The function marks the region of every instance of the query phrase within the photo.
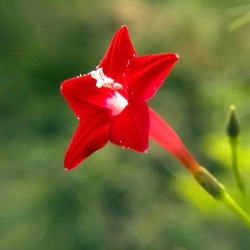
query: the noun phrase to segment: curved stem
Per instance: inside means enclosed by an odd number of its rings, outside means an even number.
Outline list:
[[[250,228],[250,218],[249,214],[246,213],[235,201],[230,195],[226,192],[222,201],[231,211],[235,214]]]
[[[150,137],[179,160],[192,174],[198,183],[202,186],[205,191],[211,195],[216,199],[222,202],[236,215],[248,226],[250,227],[250,217],[234,200],[227,192],[224,186],[209,172],[205,168],[201,167],[187,149],[179,137],[171,127],[153,110],[149,107],[150,123],[150,129],[149,133]]]

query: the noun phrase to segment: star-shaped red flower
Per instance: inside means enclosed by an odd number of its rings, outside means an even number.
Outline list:
[[[64,162],[65,168],[69,170],[74,168],[92,153],[101,148],[109,141],[117,145],[142,152],[146,152],[148,145],[149,131],[153,132],[153,138],[157,140],[157,133],[158,128],[156,114],[148,106],[146,102],[153,97],[178,59],[178,55],[166,53],[142,56],[137,56],[129,37],[127,27],[123,26],[116,33],[101,63],[90,73],[64,81],[61,86],[61,92],[76,115],[79,119],[79,125],[74,135],[66,153]],[[151,123],[150,127],[150,117],[153,117]]]

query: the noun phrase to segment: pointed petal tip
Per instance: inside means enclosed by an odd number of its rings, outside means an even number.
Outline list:
[[[79,159],[77,160],[73,159],[71,155],[70,153],[69,155],[69,151],[68,149],[64,157],[64,167],[65,171],[70,171],[74,169],[80,165],[80,163],[85,159],[81,160],[83,159],[79,160]]]
[[[63,81],[60,86],[60,91],[63,96],[64,96],[65,91],[67,88],[69,84],[69,80],[71,79],[66,79],[68,80]]]
[[[81,162],[79,163],[75,163],[75,161],[72,165],[72,162],[68,162],[68,159],[65,159],[64,162],[64,167],[65,171],[70,171],[74,169],[79,166]]]
[[[72,166],[68,164],[65,162],[64,163],[64,167],[65,171],[69,171],[75,168],[77,166]],[[65,161],[66,161],[66,160],[65,159]]]
[[[170,59],[176,61],[174,62],[178,61],[179,57],[179,55],[174,53],[170,53],[169,55],[171,56]]]
[[[174,61],[174,62],[178,61],[179,57],[179,55],[175,53],[166,53],[165,55],[167,56],[168,60]]]
[[[87,157],[76,158],[76,156],[74,159],[74,154],[73,156],[71,151],[69,154],[69,151],[70,145],[64,157],[64,169],[65,171],[69,171],[73,170],[79,166]]]
[[[117,33],[121,32],[125,32],[128,33],[128,27],[126,25],[122,25],[118,30]]]
[[[179,60],[179,55],[174,53],[170,53],[169,56],[170,54],[169,59],[170,62],[171,60],[172,67],[173,67],[175,63]]]

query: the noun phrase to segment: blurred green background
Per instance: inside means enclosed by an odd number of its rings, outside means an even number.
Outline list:
[[[236,188],[230,167],[229,147],[224,131],[224,123],[228,107],[233,102],[236,106],[241,123],[240,158],[241,173],[246,181],[250,181],[250,72],[249,68],[250,62],[249,1],[179,0],[144,0],[76,0],[70,1],[60,0],[30,1],[9,0],[0,2],[0,200],[0,249],[9,250],[23,249],[28,250],[75,250],[124,249],[128,250],[147,249],[195,250],[202,249],[224,250],[248,249],[250,242],[250,231],[228,210],[205,194],[196,184],[188,172],[170,155],[152,141],[147,155],[120,148],[110,144],[90,157],[75,170],[68,172],[63,169],[64,154],[78,121],[60,94],[60,83],[64,80],[77,75],[89,72],[99,64],[115,32],[124,24],[128,26],[131,38],[138,55],[168,52],[178,53],[180,58],[163,86],[150,102],[151,106],[162,115],[177,132],[195,157],[226,185],[231,193],[246,210],[250,211],[249,195],[243,199]]]

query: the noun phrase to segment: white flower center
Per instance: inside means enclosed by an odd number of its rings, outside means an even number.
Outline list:
[[[91,71],[90,73],[92,78],[93,78],[97,80],[96,85],[98,88],[105,87],[112,88],[110,89],[116,90],[120,90],[124,87],[121,84],[117,83],[115,83],[113,79],[108,77],[103,73],[103,69],[101,68],[97,68],[95,71]]]
[[[107,99],[106,104],[107,102],[107,106],[111,111],[112,109],[112,115],[119,115],[128,104],[127,100],[121,95],[117,92],[114,92],[114,95],[110,98]]]
[[[123,87],[120,83],[116,83],[113,79],[108,77],[103,73],[103,69],[102,68],[98,68],[94,71],[91,71],[90,73],[92,78],[96,79],[96,87],[99,88],[103,87],[112,89],[114,92],[112,96],[112,97],[106,99],[107,108],[108,108],[112,111],[112,115],[115,115],[113,116],[120,114],[123,110],[128,104],[128,101],[119,93],[115,90],[121,90],[124,88]]]

